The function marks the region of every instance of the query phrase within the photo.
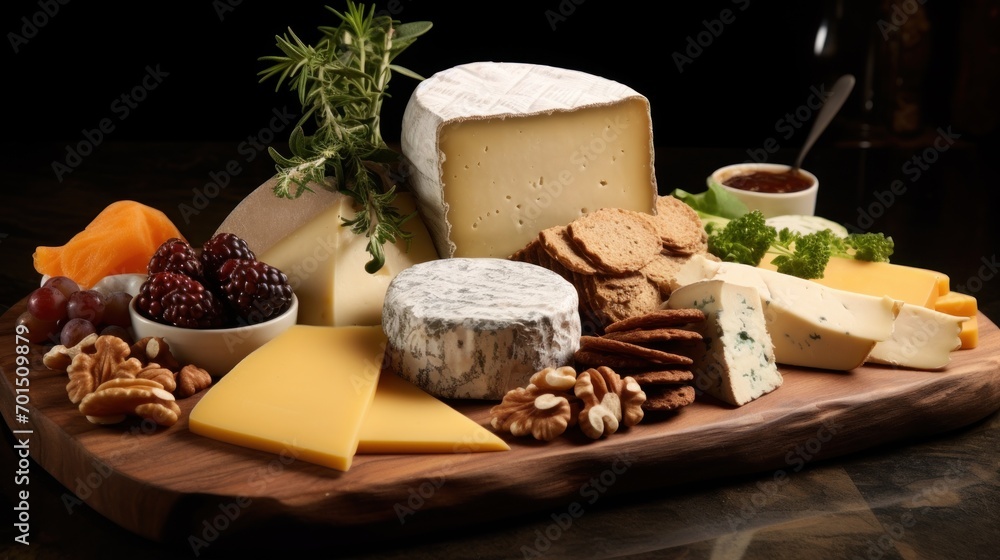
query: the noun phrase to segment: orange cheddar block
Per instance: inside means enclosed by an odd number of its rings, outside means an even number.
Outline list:
[[[972,316],[969,320],[963,322],[961,331],[959,335],[961,342],[961,349],[970,349],[975,348],[978,344],[978,324],[976,316]]]
[[[881,262],[869,262],[837,257],[832,257],[824,272],[824,277],[813,281],[832,288],[879,297],[886,296],[911,304],[936,309],[937,298],[950,291],[950,279],[946,274],[931,270]],[[777,270],[771,262],[775,255],[767,253],[759,266],[766,269]]]
[[[976,297],[970,295],[950,291],[936,299],[935,309],[940,312],[955,316],[971,317],[969,321],[964,322],[960,336],[962,349],[976,348],[978,341],[978,325],[976,319],[978,310]]]
[[[951,315],[960,316],[975,317],[977,313],[977,299],[973,296],[957,292],[949,292],[937,298],[935,305],[937,311]]]

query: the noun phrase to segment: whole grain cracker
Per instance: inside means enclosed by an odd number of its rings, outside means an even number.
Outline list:
[[[676,252],[689,255],[704,251],[707,247],[707,236],[702,221],[695,210],[679,199],[673,196],[658,196],[656,204],[657,214],[653,217],[656,224],[656,231],[662,242],[662,246]]]
[[[539,234],[539,240],[546,253],[567,269],[575,273],[592,275],[600,272],[587,258],[583,253],[578,250],[568,232],[568,226],[557,226],[543,230]]]
[[[693,387],[689,385],[661,385],[657,386],[644,387],[643,390],[646,393],[647,399],[642,406],[645,411],[669,411],[678,409],[691,404],[695,399],[695,391]]]
[[[621,370],[620,374],[632,377],[640,386],[655,385],[672,385],[685,384],[694,380],[694,375],[692,371],[688,369],[670,369],[668,370],[657,370],[634,372],[627,370]]]
[[[660,289],[661,296],[668,297],[672,290],[672,286],[671,282],[675,279],[677,273],[691,257],[668,253],[661,253],[656,256],[639,271]]]
[[[701,310],[692,308],[683,308],[679,309],[659,309],[640,315],[623,319],[607,325],[605,329],[606,333],[638,329],[645,329],[673,327],[704,321],[705,317]]]
[[[589,350],[579,349],[574,354],[574,361],[578,369],[582,367],[584,368],[605,366],[613,369],[626,368],[648,368],[650,365],[650,361],[639,357],[595,350]]]
[[[602,337],[588,336],[582,336],[580,340],[580,350],[593,350],[637,357],[660,364],[675,364],[690,365],[694,362],[690,357],[678,354],[671,353],[630,343]]]
[[[605,333],[604,338],[635,344],[642,345],[672,341],[684,341],[701,340],[702,336],[699,332],[687,329],[662,327],[662,328],[642,329]]]
[[[611,274],[624,274],[639,270],[662,250],[662,242],[650,223],[637,212],[618,208],[602,208],[574,220],[566,227],[575,247],[600,269]]]
[[[602,316],[605,325],[632,317],[646,314],[657,309],[663,302],[659,288],[640,273],[636,272],[628,275],[616,276],[594,275],[584,279],[584,291],[592,308]]]

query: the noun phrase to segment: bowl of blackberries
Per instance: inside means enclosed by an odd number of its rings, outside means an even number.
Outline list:
[[[249,354],[296,323],[298,304],[287,277],[282,271],[257,259],[245,241],[232,233],[218,233],[198,248],[178,238],[164,241],[150,260],[147,277],[128,307],[136,338],[163,337],[170,345],[171,350],[180,361],[202,367],[214,376],[222,376]]]

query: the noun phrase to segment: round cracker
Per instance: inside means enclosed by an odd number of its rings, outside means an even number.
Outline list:
[[[658,196],[656,204],[657,213],[652,220],[658,224],[654,227],[664,247],[683,254],[695,254],[706,243],[707,237],[702,221],[695,210],[679,199],[673,196]]]
[[[586,257],[577,250],[569,234],[567,226],[557,226],[540,231],[539,239],[546,253],[570,271],[581,274],[592,275],[600,272]]]
[[[626,355],[600,351],[579,349],[574,354],[574,362],[578,369],[581,367],[585,368],[605,366],[613,369],[624,368],[647,368],[651,365],[647,359]]]
[[[605,325],[620,321],[632,317],[643,315],[659,308],[663,301],[659,288],[640,273],[633,273],[628,275],[618,276],[597,275],[584,277],[584,291],[590,305],[602,318]]]
[[[569,235],[575,247],[591,262],[602,271],[612,274],[624,274],[640,270],[662,250],[662,244],[660,238],[648,221],[642,218],[640,213],[618,208],[602,208],[574,220],[567,227]]]
[[[657,386],[644,387],[643,390],[647,398],[641,407],[647,411],[669,411],[678,409],[691,404],[694,402],[696,393],[693,386],[687,385],[661,385]]]
[[[676,341],[686,341],[701,340],[702,336],[699,332],[687,329],[677,328],[665,328],[643,329],[611,332],[604,335],[604,338],[640,345]]]
[[[620,341],[603,337],[587,336],[580,336],[580,350],[593,350],[627,355],[645,359],[660,364],[675,364],[690,365],[694,362],[690,357]]]
[[[619,375],[631,377],[641,386],[654,385],[672,385],[685,384],[693,381],[694,375],[692,371],[687,369],[672,369],[668,370],[659,370],[645,371],[634,373],[629,373],[623,370]]]
[[[642,315],[628,318],[606,325],[605,333],[638,329],[645,329],[673,327],[704,321],[705,317],[701,310],[693,308],[683,308],[679,309],[658,309]]]

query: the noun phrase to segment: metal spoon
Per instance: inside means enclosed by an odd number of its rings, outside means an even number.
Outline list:
[[[855,77],[849,73],[840,77],[833,86],[829,96],[819,111],[807,138],[798,155],[791,172],[799,169],[806,155],[818,138],[825,130],[847,99],[855,84]]]

